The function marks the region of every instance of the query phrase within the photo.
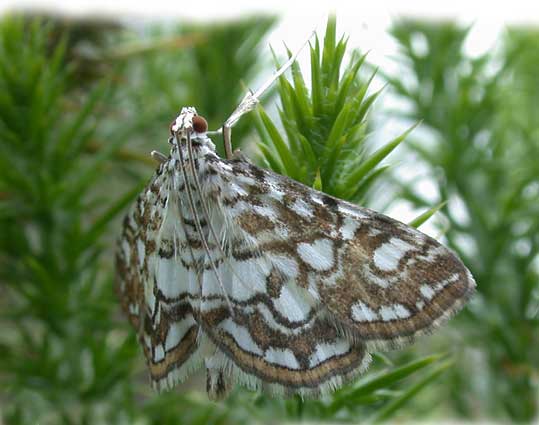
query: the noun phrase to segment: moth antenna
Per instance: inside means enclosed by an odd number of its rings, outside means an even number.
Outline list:
[[[256,92],[251,95],[257,99],[280,77],[287,69],[291,67],[303,49],[307,44],[311,38],[315,35],[315,31],[312,31],[306,38],[303,42],[301,46],[297,49],[287,62],[280,67],[269,80],[264,83]]]
[[[234,269],[228,260],[228,255],[224,251],[223,246],[226,245],[221,245],[221,241],[213,227],[211,223],[209,211],[205,199],[201,195],[200,199],[202,207],[202,211],[203,215],[206,220],[211,236],[214,240],[222,257],[224,261],[228,263],[232,272],[238,279],[241,284],[247,289],[247,285],[243,281],[240,276],[238,276]],[[191,173],[195,184],[195,188],[200,195],[202,190],[199,178],[195,168],[193,150],[190,135],[188,135],[187,139],[188,155],[188,159],[191,170]]]
[[[230,160],[233,159],[233,154],[231,140],[231,136],[232,128],[243,115],[253,110],[259,102],[259,99],[268,88],[294,63],[297,57],[304,47],[316,32],[312,31],[302,44],[300,48],[263,84],[257,91],[253,92],[250,89],[237,107],[223,125],[221,130],[223,134],[224,143],[226,158]]]
[[[190,185],[187,177],[187,173],[183,165],[185,160],[182,151],[181,146],[178,146],[179,155],[182,166],[181,167],[187,194],[188,202],[195,224],[195,226],[200,238],[205,252],[208,257],[211,267],[215,275],[219,285],[220,286],[232,316],[235,316],[232,304],[225,289],[214,262],[205,236],[202,230],[199,217],[196,210]],[[191,144],[189,131],[187,133],[187,144]]]

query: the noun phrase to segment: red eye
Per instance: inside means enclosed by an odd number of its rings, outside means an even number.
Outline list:
[[[193,117],[192,122],[193,127],[194,131],[198,133],[202,133],[207,131],[208,127],[207,121],[202,117],[198,115],[197,115]]]

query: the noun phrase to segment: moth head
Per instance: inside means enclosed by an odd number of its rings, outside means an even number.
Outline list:
[[[208,125],[205,119],[199,115],[194,107],[183,107],[180,113],[170,125],[170,135],[169,142],[172,146],[172,152],[177,149],[186,147],[187,143],[187,139],[189,136],[194,146],[201,145],[207,147],[213,151],[215,151],[215,147],[207,135]]]

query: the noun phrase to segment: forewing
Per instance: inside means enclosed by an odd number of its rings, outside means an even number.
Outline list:
[[[197,296],[197,284],[192,267],[193,261],[187,256],[186,239],[179,217],[172,182],[162,168],[137,200],[133,208],[126,216],[123,223],[123,230],[116,256],[117,270],[117,290],[123,310],[138,333],[138,338],[145,355],[153,384],[159,389],[172,387],[176,382],[184,380],[188,374],[201,365],[203,359],[197,355],[199,327],[194,319],[191,299]]]
[[[415,336],[429,332],[459,310],[474,292],[475,284],[470,273],[454,253],[423,233],[386,216],[329,196],[287,178],[246,163],[236,162],[233,169],[246,194],[230,203],[231,215],[253,250],[265,255],[284,256],[296,265],[297,273],[293,278],[293,285],[306,291],[326,309],[328,316],[352,338],[366,343],[369,348],[386,349],[398,347],[413,340]]]

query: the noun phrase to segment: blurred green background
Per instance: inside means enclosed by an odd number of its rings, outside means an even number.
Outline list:
[[[376,355],[368,373],[357,382],[321,400],[273,399],[238,388],[225,403],[210,403],[197,382],[160,395],[150,390],[142,354],[113,293],[113,253],[121,216],[156,168],[147,153],[154,149],[167,152],[168,125],[182,105],[194,105],[214,129],[220,126],[249,88],[286,59],[286,55],[269,56],[264,40],[279,19],[269,16],[254,16],[235,21],[203,24],[167,23],[128,27],[113,21],[71,20],[66,18],[6,15],[0,19],[0,422],[7,424],[240,424],[316,421],[358,423],[393,421],[473,421],[535,423],[539,414],[539,28],[506,28],[492,51],[471,58],[463,47],[470,29],[453,22],[395,20],[390,31],[399,45],[398,72],[378,68],[339,31],[333,17],[306,50],[311,66],[302,70],[297,65],[278,81],[257,112],[243,118],[232,138],[255,162],[337,196],[385,210],[401,204],[418,212],[411,225],[427,224],[467,263],[478,283],[478,295],[449,325],[406,350]],[[378,123],[389,117],[405,129],[420,123],[411,133],[391,133],[392,141],[379,141]],[[387,83],[382,91],[374,91],[372,81]],[[399,102],[379,102],[386,97]]]

